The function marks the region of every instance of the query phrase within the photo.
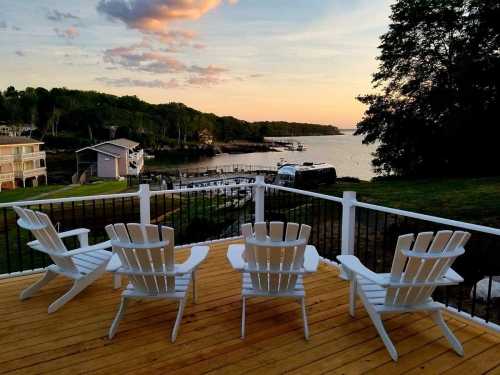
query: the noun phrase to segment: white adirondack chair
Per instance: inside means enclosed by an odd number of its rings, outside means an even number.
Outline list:
[[[189,257],[183,264],[175,264],[174,245],[174,229],[166,226],[146,225],[130,223],[126,225],[121,223],[106,226],[106,230],[110,238],[115,255],[108,267],[109,271],[128,277],[130,284],[122,293],[121,302],[118,311],[109,331],[109,339],[113,338],[127,306],[129,299],[170,299],[179,301],[179,307],[177,316],[171,336],[171,341],[175,342],[186,302],[188,290],[192,279],[193,283],[193,301],[196,302],[197,295],[196,288],[196,271],[200,264],[207,258],[209,246],[193,246]]]
[[[242,233],[245,239],[245,244],[238,244],[230,245],[227,254],[228,259],[234,269],[242,273],[242,308],[241,337],[245,338],[246,300],[252,297],[286,297],[300,300],[302,311],[305,339],[309,338],[305,300],[305,293],[303,281],[303,275],[317,271],[319,260],[319,256],[315,247],[307,244],[311,230],[311,226],[288,223],[284,234],[284,222],[270,222],[268,232],[266,222],[257,222],[253,228],[251,223],[242,225]]]
[[[463,347],[446,324],[441,313],[443,305],[433,301],[432,295],[437,286],[455,285],[463,281],[462,277],[457,274],[451,267],[456,258],[465,252],[464,247],[471,236],[467,231],[438,231],[435,237],[433,232],[422,232],[415,238],[413,234],[399,236],[390,274],[375,273],[363,266],[357,257],[350,255],[341,255],[337,257],[350,278],[350,315],[354,317],[356,294],[360,297],[367,311],[393,360],[397,362],[398,354],[383,325],[381,315],[387,313],[400,313],[420,311],[428,311],[435,322],[441,329],[449,342],[457,354],[463,356]]]
[[[47,267],[44,276],[38,281],[20,293],[21,300],[29,298],[58,275],[63,275],[73,280],[73,286],[69,291],[51,304],[48,309],[48,313],[53,313],[78,294],[104,273],[107,264],[111,257],[112,252],[104,250],[111,247],[110,241],[103,242],[92,246],[88,246],[88,229],[81,228],[59,233],[55,229],[49,217],[44,213],[18,207],[13,207],[19,217],[17,223],[22,229],[30,230],[37,240],[27,243],[31,248],[49,255],[54,264]],[[80,244],[80,248],[68,251],[61,239],[77,236]]]

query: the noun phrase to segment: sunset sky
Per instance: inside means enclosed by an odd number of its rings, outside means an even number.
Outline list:
[[[119,95],[134,95],[153,103],[177,101],[206,112],[233,116],[247,120],[280,120],[330,124],[345,128],[353,127],[361,117],[364,107],[355,100],[355,95],[370,92],[371,74],[375,71],[378,37],[387,30],[390,0],[82,0],[78,1],[56,0],[0,0],[0,86],[3,90],[10,85],[23,90],[26,86],[61,87],[101,91]]]

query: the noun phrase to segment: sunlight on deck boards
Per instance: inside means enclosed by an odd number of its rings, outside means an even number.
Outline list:
[[[232,374],[239,373],[356,373],[370,372],[387,374],[398,373],[441,373],[449,371],[453,374],[500,373],[500,335],[458,319],[447,317],[449,325],[463,343],[466,355],[462,359],[452,351],[433,322],[423,314],[389,315],[384,322],[401,356],[397,363],[392,362],[363,308],[358,306],[356,319],[347,314],[348,291],[347,283],[338,278],[334,268],[322,264],[319,271],[305,279],[311,338],[309,342],[304,341],[299,304],[292,300],[254,298],[247,305],[247,338],[240,340],[240,275],[231,269],[225,257],[228,243],[212,245],[209,256],[199,272],[199,300],[195,306],[189,299],[176,343],[172,344],[169,339],[178,306],[172,301],[147,301],[131,303],[113,341],[107,338],[108,330],[118,306],[120,291],[112,289],[111,275],[105,276],[54,314],[47,315],[48,304],[69,289],[69,279],[58,278],[33,298],[20,302],[18,296],[20,291],[41,275],[0,280],[0,373],[38,374],[81,373],[103,374],[144,373],[192,374],[212,372]]]

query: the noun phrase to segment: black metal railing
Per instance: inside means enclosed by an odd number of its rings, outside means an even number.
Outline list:
[[[434,295],[435,299],[447,305],[485,320],[500,323],[500,298],[493,295],[493,287],[496,276],[500,275],[500,236],[477,231],[467,230],[471,233],[471,237],[466,247],[466,253],[455,261],[453,268],[466,280],[457,286],[453,286],[437,289]],[[466,230],[460,228],[375,210],[362,207],[356,207],[355,241],[354,253],[367,267],[376,272],[389,272],[391,268],[396,242],[399,235],[410,233],[416,234],[425,231],[454,230]]]
[[[151,222],[169,226],[175,229],[175,241],[177,245],[240,236],[240,227],[243,223],[253,221],[254,215],[254,197],[252,187],[247,185],[236,186],[232,185],[202,190],[182,190],[175,192],[166,191],[154,192],[150,201]]]
[[[43,203],[31,205],[24,205],[23,207],[46,213],[51,219],[56,228],[59,232],[81,227],[90,229],[89,240],[91,244],[103,241],[108,239],[104,229],[106,225],[117,222],[139,222],[140,212],[139,198],[135,196],[117,196],[116,198],[94,199],[75,201],[55,201],[48,203]],[[33,250],[27,246],[27,242],[33,240],[31,233],[20,228],[16,223],[18,218],[14,210],[10,207],[1,207],[0,212],[0,260],[0,274],[25,271],[43,267],[52,263],[45,254]],[[76,238],[71,238],[67,244],[69,248],[75,248],[78,244]]]
[[[272,221],[295,222],[301,224],[309,224],[312,228],[310,239],[309,243],[315,246],[322,257],[332,260],[341,253],[342,210],[342,203],[310,196],[271,188],[267,188],[264,205],[266,221]]]

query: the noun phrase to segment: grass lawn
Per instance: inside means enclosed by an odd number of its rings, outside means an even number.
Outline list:
[[[357,200],[365,202],[439,216],[447,218],[500,228],[500,177],[487,178],[437,179],[376,181],[372,182],[348,183],[340,182],[334,185],[320,187],[320,192],[337,196],[341,196],[343,191],[351,190],[357,192]]]
[[[62,198],[74,196],[96,195],[105,194],[119,193],[127,191],[127,186],[126,181],[98,181],[93,183],[84,185],[45,185],[34,188],[19,188],[15,190],[5,190],[0,193],[0,203],[15,202],[15,201],[37,199],[45,199]]]
[[[38,187],[18,188],[14,190],[3,190],[0,193],[0,203],[12,202],[17,201],[24,200],[46,193],[63,188],[65,185],[42,185]]]
[[[57,192],[50,194],[43,199],[56,198],[63,198],[75,196],[97,195],[106,194],[121,193],[127,191],[127,185],[126,181],[98,181],[93,183],[84,185],[77,185],[68,190]]]

